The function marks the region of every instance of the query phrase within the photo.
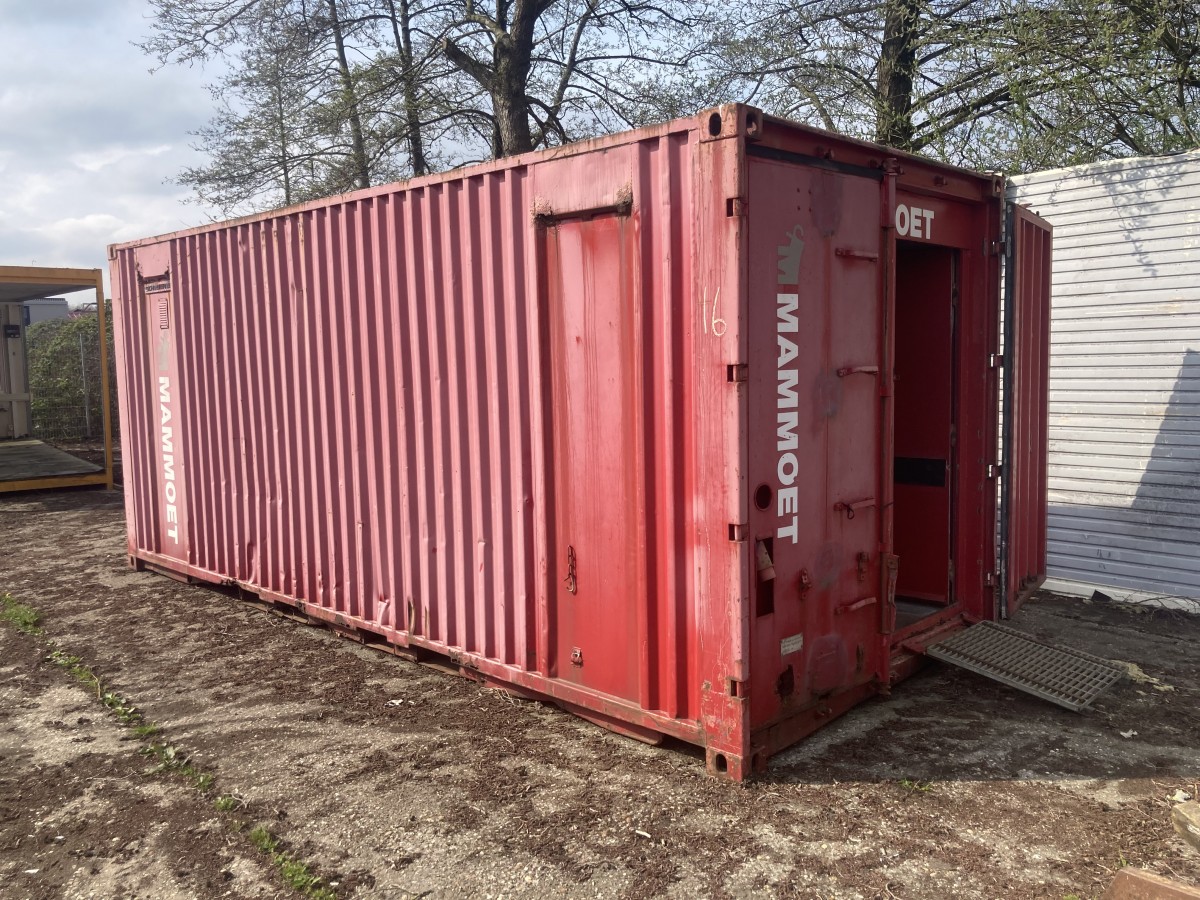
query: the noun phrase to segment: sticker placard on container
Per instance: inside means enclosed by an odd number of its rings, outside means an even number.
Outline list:
[[[802,649],[804,641],[804,634],[800,633],[781,640],[781,658],[798,652]]]

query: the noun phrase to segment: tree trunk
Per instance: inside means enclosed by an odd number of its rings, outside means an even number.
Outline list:
[[[517,0],[514,6],[512,21],[504,36],[496,40],[493,51],[493,70],[491,97],[500,152],[497,156],[510,156],[534,150],[532,134],[530,129],[526,89],[530,71],[535,27],[539,12],[537,0]]]
[[[496,84],[492,92],[492,103],[495,120],[495,135],[498,146],[498,157],[515,155],[533,150],[533,143],[525,97],[525,78],[520,75],[520,66],[504,58],[505,54],[497,52]]]
[[[886,0],[884,30],[878,73],[878,105],[876,135],[877,142],[903,150],[911,150],[914,132],[912,116],[913,92],[921,20],[922,0]]]
[[[401,74],[403,103],[410,160],[414,176],[421,176],[428,173],[417,96],[417,78],[414,66],[411,35],[411,12],[409,0],[400,0],[399,17],[393,0],[387,0],[397,51],[403,70]]]
[[[362,125],[351,71],[348,62],[342,29],[337,8],[337,0],[328,0],[328,6],[337,55],[344,96],[351,131],[353,168],[358,188],[365,188],[371,185],[370,169],[365,147]]]

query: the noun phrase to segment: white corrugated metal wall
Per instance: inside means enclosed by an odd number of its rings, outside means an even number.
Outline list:
[[[1167,157],[1141,158],[1045,172],[1013,179],[1009,197],[1036,211],[1054,225],[1050,385],[1048,574],[1059,587],[1107,586],[1148,594],[1200,599],[1200,151]]]

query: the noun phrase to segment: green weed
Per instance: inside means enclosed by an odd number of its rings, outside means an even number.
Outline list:
[[[113,692],[102,692],[101,701],[109,710],[113,712],[123,725],[130,726],[143,719],[140,710],[125,698]]]
[[[933,791],[933,783],[930,781],[924,781],[905,778],[898,783],[901,787],[909,791],[914,792],[927,793]]]
[[[47,657],[51,662],[66,670],[69,675],[91,690],[95,690],[99,698],[100,695],[100,680],[88,666],[84,665],[81,658],[71,655],[60,649],[54,647]]]
[[[180,752],[174,746],[153,742],[138,751],[143,755],[157,761],[157,765],[148,770],[147,774],[178,774],[191,780],[195,787],[204,794],[213,788],[214,780],[212,775],[202,771],[192,765],[187,755]]]
[[[311,900],[336,900],[336,892],[325,886],[322,880],[312,872],[308,865],[282,849],[279,840],[263,826],[256,826],[249,834],[250,841],[260,851],[270,856],[278,869],[282,878],[290,887]]]
[[[0,622],[6,622],[14,627],[21,634],[36,636],[42,635],[43,631],[38,624],[39,617],[37,611],[32,607],[17,600],[7,593],[2,593],[0,597]]]
[[[264,826],[257,826],[249,833],[249,838],[252,844],[263,853],[273,854],[277,851],[278,845],[278,841]]]
[[[231,812],[242,806],[241,801],[234,797],[228,795],[224,795],[218,797],[214,802],[214,807],[221,812]]]
[[[55,647],[50,652],[47,658],[53,663],[66,670],[70,676],[91,690],[95,690],[98,698],[107,709],[112,712],[122,725],[133,728],[138,737],[150,736],[159,730],[157,725],[144,722],[144,717],[140,710],[125,697],[115,692],[103,690],[101,679],[80,658]]]

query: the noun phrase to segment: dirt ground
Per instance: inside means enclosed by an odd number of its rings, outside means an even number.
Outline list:
[[[742,787],[708,778],[700,754],[678,747],[652,748],[611,734],[561,712],[373,651],[252,607],[217,591],[127,569],[120,495],[81,491],[0,499],[0,590],[38,609],[45,632],[164,728],[158,737],[216,778],[208,794],[183,777],[148,776],[144,744],[39,650],[34,639],[0,626],[0,897],[296,897],[247,837],[249,825],[264,824],[344,898],[654,897],[1033,898],[1099,897],[1118,867],[1130,864],[1200,884],[1200,856],[1175,836],[1168,823],[1170,796],[1200,789],[1200,618],[1045,596],[1025,606],[1013,625],[1099,655],[1135,663],[1164,684],[1124,681],[1081,716],[948,667],[933,666],[896,688],[892,698],[866,703],[772,762],[768,775]],[[214,798],[236,796],[239,811],[218,812]]]

